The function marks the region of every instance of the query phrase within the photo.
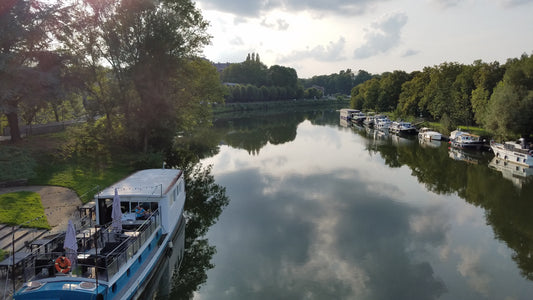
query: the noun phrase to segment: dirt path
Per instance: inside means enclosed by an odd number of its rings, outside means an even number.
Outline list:
[[[54,186],[21,186],[17,187],[0,188],[0,194],[21,191],[29,191],[38,193],[41,197],[41,199],[44,209],[45,214],[47,217],[49,225],[52,227],[51,233],[60,232],[66,230],[69,218],[73,220],[73,221],[79,219],[79,214],[77,207],[82,205],[81,201],[78,197],[75,192],[67,188]]]

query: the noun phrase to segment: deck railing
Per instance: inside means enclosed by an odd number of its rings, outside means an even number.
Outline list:
[[[77,253],[77,262],[68,273],[76,277],[88,278],[106,281],[110,279],[140,250],[142,246],[153,233],[160,227],[161,221],[159,210],[155,210],[149,217],[140,224],[131,228],[127,228],[121,233],[115,233],[110,225],[90,229],[96,233],[88,244],[94,244],[95,248],[87,249],[83,249]],[[50,277],[54,277],[58,275],[65,276],[55,270],[55,261],[58,257],[67,255],[63,249],[64,233],[50,237],[47,245],[32,249],[32,253],[16,264],[15,269],[16,285],[16,289],[20,288],[24,282]],[[78,231],[88,230],[91,227],[86,227]],[[105,249],[107,245],[110,249]],[[9,269],[9,273],[13,272]]]

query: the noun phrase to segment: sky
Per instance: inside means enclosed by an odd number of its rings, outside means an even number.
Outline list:
[[[208,32],[212,37],[211,44],[205,47],[203,55],[211,61],[221,63],[236,63],[244,61],[248,53],[257,53],[266,66],[279,65],[294,68],[300,78],[310,78],[316,75],[327,75],[348,69],[356,73],[359,69],[375,74],[397,70],[414,71],[448,62],[471,64],[476,60],[505,63],[507,59],[519,57],[523,54],[533,55],[533,0],[230,0],[197,0],[195,5],[202,10],[203,17],[211,23]]]

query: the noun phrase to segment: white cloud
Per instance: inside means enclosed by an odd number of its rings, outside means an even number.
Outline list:
[[[265,27],[279,31],[286,31],[289,27],[290,26],[288,22],[286,20],[282,19],[278,19],[275,21],[270,21],[265,18],[261,21],[261,25]]]
[[[365,38],[366,42],[354,51],[355,58],[359,59],[363,59],[378,55],[378,54],[385,53],[399,45],[401,41],[401,31],[403,27],[407,22],[408,18],[406,14],[402,13],[398,13],[385,17],[384,19],[371,24],[371,28],[366,29]]]
[[[318,45],[310,49],[302,50],[294,50],[289,54],[278,58],[277,61],[281,63],[284,63],[302,60],[311,58],[320,61],[333,61],[344,60],[343,52],[345,48],[346,41],[344,37],[340,37],[336,42],[330,41],[327,46],[322,45]]]

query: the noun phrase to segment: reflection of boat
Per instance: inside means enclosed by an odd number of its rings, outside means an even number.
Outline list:
[[[464,161],[468,163],[478,164],[480,159],[480,157],[479,157],[473,153],[470,153],[461,149],[455,148],[451,147],[453,148],[449,148],[449,157],[455,160],[462,161]]]
[[[456,130],[451,133],[450,138],[450,143],[453,147],[463,149],[472,149],[481,150],[484,146],[484,141],[480,140],[480,136],[466,132]]]
[[[350,121],[352,117],[352,114],[360,112],[359,110],[347,108],[342,108],[344,109],[340,109],[340,119],[341,119],[345,120]]]
[[[439,141],[443,138],[442,137],[441,133],[438,132],[426,127],[424,127],[419,130],[419,134],[418,135],[420,139],[428,140],[433,141],[433,140],[438,141]]]
[[[150,169],[137,172],[97,194],[95,204],[96,226],[82,230],[77,237],[83,233],[83,239],[77,238],[78,252],[64,254],[63,242],[66,238],[65,234],[60,234],[41,243],[20,264],[25,268],[22,276],[27,282],[14,294],[14,299],[128,299],[137,298],[154,275],[160,263],[171,250],[182,252],[179,257],[183,257],[184,238],[175,239],[183,234],[185,223],[183,213],[185,198],[185,185],[183,172],[175,169]],[[138,205],[143,207],[149,214],[138,217],[134,211]],[[116,215],[113,207],[122,209],[122,219]],[[121,199],[113,201],[116,191]],[[72,261],[63,259],[65,255],[72,257]],[[179,241],[180,245],[173,245],[174,241]],[[62,260],[58,268],[58,260]]]
[[[489,162],[489,167],[498,171],[502,173],[503,177],[513,182],[513,184],[519,187],[522,187],[522,185],[533,178],[533,168],[522,166],[516,164],[510,163],[498,157],[494,157],[490,163]]]
[[[406,134],[415,134],[416,132],[416,127],[411,124],[410,122],[400,121],[396,121],[391,124],[389,129],[392,133],[408,135]]]
[[[345,127],[349,127],[350,125],[349,121],[345,120],[347,119],[342,119],[342,117],[339,122],[340,126]]]
[[[439,140],[434,140],[419,138],[419,142],[422,147],[426,147],[437,148],[441,146],[441,141]]]
[[[506,142],[503,144],[491,142],[491,147],[496,157],[510,163],[516,164],[528,168],[533,168],[533,151],[526,148],[524,143],[520,144],[515,142]]]

